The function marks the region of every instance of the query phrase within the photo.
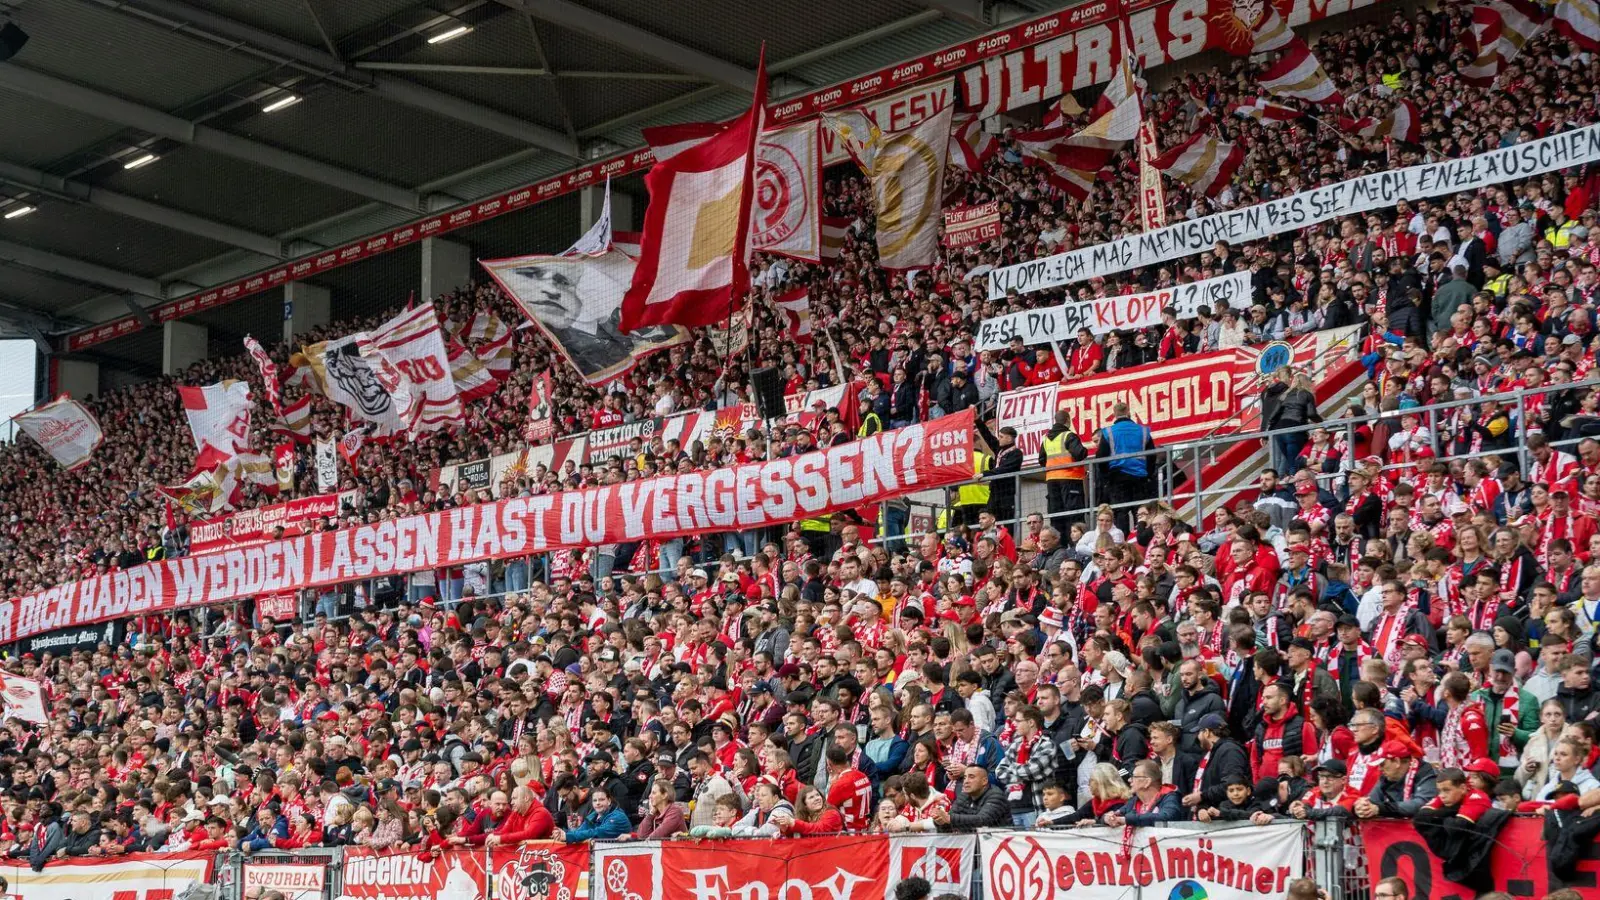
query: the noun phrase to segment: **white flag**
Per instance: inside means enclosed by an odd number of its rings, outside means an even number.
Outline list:
[[[324,494],[333,490],[338,486],[338,454],[335,442],[324,440],[318,440],[315,446],[315,459],[318,491]]]
[[[821,247],[821,176],[820,121],[813,120],[801,124],[763,133],[758,146],[755,206],[752,216],[752,235],[756,249],[811,262],[819,262]]]
[[[3,690],[3,701],[4,712],[0,716],[0,720],[13,718],[39,725],[48,724],[49,718],[45,707],[43,686],[38,682],[21,676],[9,674],[0,674],[0,690]]]
[[[248,448],[252,400],[247,382],[232,379],[204,387],[179,387],[178,389],[197,450],[202,452],[209,445],[222,453],[224,457],[230,457]]]
[[[13,417],[18,427],[32,438],[64,468],[73,469],[87,462],[102,441],[102,431],[95,417],[83,405],[63,394],[57,400]]]
[[[425,303],[391,319],[372,332],[361,346],[361,353],[380,368],[385,363],[393,367],[407,384],[405,394],[411,405],[400,415],[414,433],[438,430],[462,418],[462,409],[456,385],[451,373],[449,354],[432,303]]]
[[[859,123],[840,132],[871,182],[877,218],[876,240],[883,269],[902,270],[932,265],[938,257],[944,172],[948,155],[953,103],[948,103],[917,125],[895,132],[877,132]]]
[[[611,215],[611,184],[609,176],[606,181],[603,207],[600,215],[586,233],[565,252],[562,256],[593,256],[605,253],[611,247],[613,226]]]
[[[409,383],[398,370],[378,356],[369,357],[360,351],[369,337],[366,333],[355,333],[340,339],[308,347],[307,352],[325,395],[349,409],[352,417],[376,425],[379,433],[385,435],[405,433],[411,421],[406,417],[416,411],[409,392]]]

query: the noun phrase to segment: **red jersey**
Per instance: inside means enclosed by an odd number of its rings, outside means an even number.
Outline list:
[[[870,779],[858,770],[849,768],[831,781],[826,799],[829,805],[839,811],[847,831],[864,831],[870,822],[873,812],[873,789]]]

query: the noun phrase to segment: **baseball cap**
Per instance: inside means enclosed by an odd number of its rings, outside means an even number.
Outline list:
[[[1313,495],[1317,493],[1317,487],[1310,481],[1297,485],[1295,493],[1298,495]]]
[[[1353,615],[1348,614],[1338,617],[1336,624],[1337,627],[1353,627],[1360,628],[1361,626],[1359,619]]]
[[[1482,774],[1493,780],[1498,780],[1500,776],[1500,766],[1488,758],[1477,758],[1463,768],[1466,772]]]
[[[661,753],[656,758],[656,764],[659,766],[676,766],[676,759],[674,755],[670,753]]]
[[[1314,769],[1314,773],[1320,774],[1325,772],[1340,777],[1344,777],[1348,775],[1348,766],[1344,761],[1338,760],[1328,760],[1321,763]]]
[[[1402,759],[1409,759],[1414,757],[1413,750],[1400,740],[1387,740],[1381,746],[1379,752],[1379,760]]]
[[[695,568],[689,573],[691,577],[705,579],[709,578],[705,569],[701,568]]]
[[[1220,714],[1212,713],[1201,717],[1197,724],[1198,730],[1205,731],[1219,731],[1226,727],[1226,721]]]
[[[1490,667],[1491,672],[1500,671],[1515,674],[1516,670],[1515,655],[1508,649],[1499,649],[1494,652],[1491,658]]]

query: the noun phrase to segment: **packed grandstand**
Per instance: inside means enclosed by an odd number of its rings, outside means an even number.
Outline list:
[[[1044,846],[1053,890],[1116,883],[1115,866],[1174,877],[1173,857],[1131,835],[1181,822],[1244,823],[1266,837],[1216,835],[1210,895],[1317,895],[1301,875],[1345,897],[1425,896],[1428,873],[1488,894],[1536,867],[1540,890],[1591,884],[1600,794],[1600,690],[1592,682],[1600,624],[1600,322],[1600,165],[1588,162],[1421,196],[1044,289],[996,289],[1006,268],[1139,236],[1151,215],[1172,224],[1294,197],[1339,182],[1592,132],[1600,117],[1600,54],[1593,33],[1555,24],[1596,14],[1537,8],[1542,27],[1486,65],[1485,8],[1508,22],[1523,2],[1422,6],[1323,31],[1310,67],[1342,91],[1342,107],[1263,90],[1297,45],[1217,60],[1133,92],[1158,149],[1205,137],[1212,159],[1164,179],[1164,205],[1151,211],[1137,139],[1115,143],[1074,183],[1074,155],[1039,147],[1106,122],[1100,87],[1006,115],[1001,126],[952,144],[944,208],[998,204],[998,231],[908,270],[883,267],[872,176],[850,162],[823,170],[823,215],[838,244],[815,262],[757,252],[750,266],[748,347],[731,353],[726,328],[697,328],[607,380],[590,376],[495,278],[430,299],[443,341],[480,376],[449,427],[351,439],[354,417],[310,348],[377,331],[413,305],[350,320],[82,401],[104,436],[84,463],[63,469],[32,439],[0,447],[1,582],[19,610],[5,683],[42,684],[42,723],[11,713],[0,748],[0,843],[21,869],[48,872],[52,860],[161,853],[305,863],[317,848],[344,848],[342,886],[437,879],[475,852],[477,881],[516,860],[526,898],[577,888],[630,899],[616,841],[986,833],[957,858],[936,886],[1021,899],[1015,835],[1098,836]],[[256,542],[403,524],[430,515],[470,545],[506,509],[549,511],[577,493],[750,468],[826,450],[837,468],[860,440],[900,451],[916,429],[918,474],[937,480],[741,529],[713,516],[692,530],[488,552],[266,593],[242,589],[162,605],[37,599],[223,550],[215,530],[241,513],[330,498],[288,528],[257,525]],[[251,385],[247,447],[287,446],[288,471],[198,492],[193,388],[235,380]],[[1164,301],[1126,328],[1075,327],[1047,342],[986,326],[1231,277],[1243,292],[1183,310]],[[1191,361],[1228,366],[1254,368],[1225,409],[1180,428],[1125,392]],[[1201,485],[1195,436],[1240,450],[1229,480]],[[750,374],[769,367],[790,403],[770,424]],[[1043,391],[1050,401],[1028,424],[1005,413],[1006,398]],[[1336,844],[1313,866],[1303,832],[1327,821]],[[662,422],[700,411],[710,426],[670,434]],[[1415,848],[1417,869],[1397,869],[1383,848]],[[341,444],[331,484],[314,448]],[[1057,414],[1075,389],[1097,413]],[[938,459],[942,441],[971,448],[953,466]],[[296,894],[265,879],[254,895]]]

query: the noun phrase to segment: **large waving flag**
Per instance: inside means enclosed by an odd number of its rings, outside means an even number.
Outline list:
[[[248,449],[252,401],[247,382],[230,379],[207,387],[181,386],[178,390],[197,450],[201,453],[210,447],[230,458]]]
[[[787,324],[785,331],[798,345],[808,345],[814,342],[812,317],[810,312],[809,293],[808,288],[800,287],[776,298],[776,305],[785,317]]]
[[[654,166],[645,178],[651,201],[647,207],[641,256],[621,305],[621,330],[628,333],[652,325],[704,326],[729,319],[748,291],[751,212],[755,201],[755,167],[766,94],[766,71],[763,51],[753,102],[748,112],[722,132]]]
[[[975,114],[953,119],[948,156],[950,165],[971,171],[980,171],[984,165],[998,150],[998,142],[994,135],[989,134],[982,128],[982,120]]]
[[[380,372],[386,366],[392,367],[406,383],[405,395],[409,400],[409,406],[401,411],[401,419],[416,433],[438,430],[462,418],[462,409],[443,334],[432,303],[423,303],[392,318],[370,333],[361,345],[361,352]],[[501,338],[509,339],[509,331]]]
[[[1293,121],[1299,118],[1302,114],[1299,110],[1293,107],[1273,102],[1265,98],[1254,98],[1250,100],[1231,104],[1227,110],[1230,114],[1271,124]]]
[[[871,183],[876,215],[876,239],[881,267],[895,272],[932,265],[938,257],[945,166],[947,162],[953,103],[949,103],[917,125],[895,132],[886,132],[871,148],[863,167]]]
[[[1109,164],[1117,151],[1137,137],[1141,122],[1140,92],[1134,74],[1131,60],[1125,58],[1091,113],[1094,119],[1081,131],[1070,134],[1070,126],[1065,125],[1014,135],[1025,162],[1045,170],[1053,184],[1077,199],[1084,199],[1099,172]]]
[[[1171,148],[1154,160],[1153,165],[1165,174],[1189,186],[1194,192],[1212,198],[1227,185],[1244,160],[1245,153],[1242,145],[1223,141],[1214,135],[1197,132],[1183,142]]]
[[[1417,144],[1421,139],[1421,113],[1411,100],[1401,100],[1390,114],[1381,119],[1369,116],[1360,119],[1340,118],[1340,129],[1364,137],[1389,137],[1404,143]]]
[[[248,334],[243,341],[248,353],[254,361],[263,381],[266,398],[272,411],[281,416],[283,411],[281,391],[277,366],[258,341]]]
[[[63,394],[54,401],[12,417],[18,427],[31,437],[64,468],[69,470],[87,463],[102,441],[103,432],[95,416],[80,403]]]
[[[1591,52],[1600,52],[1600,5],[1592,0],[1560,0],[1555,7],[1553,15],[1555,29],[1584,50]]]
[[[1342,105],[1344,98],[1306,43],[1298,38],[1293,38],[1287,45],[1282,55],[1259,76],[1259,82],[1265,90],[1277,96],[1300,99],[1319,104]]]
[[[1473,7],[1473,22],[1463,41],[1473,52],[1474,60],[1460,70],[1462,80],[1477,87],[1489,87],[1545,22],[1548,14],[1546,8],[1537,0],[1494,0],[1490,3]]]
[[[304,348],[303,356],[318,391],[346,408],[353,418],[373,424],[382,435],[400,434],[407,431],[416,406],[410,395],[410,381],[379,355],[361,351],[370,336],[362,331],[336,340],[314,344]]]

